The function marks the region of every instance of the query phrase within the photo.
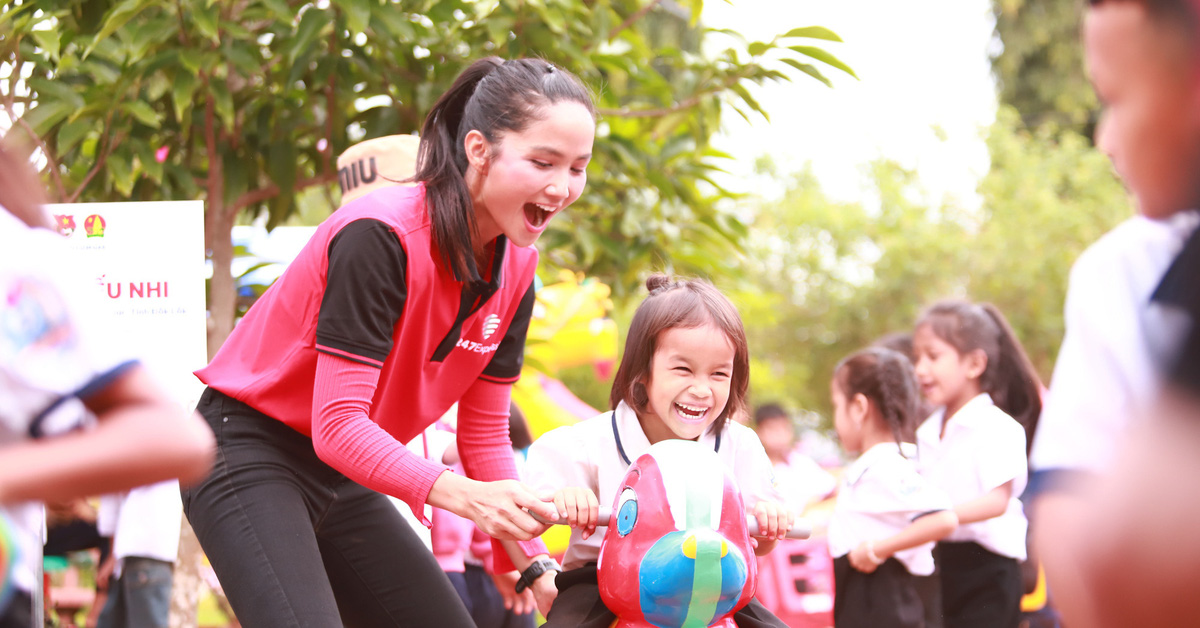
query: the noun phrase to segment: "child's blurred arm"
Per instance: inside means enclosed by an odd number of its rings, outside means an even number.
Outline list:
[[[968,524],[986,520],[1002,515],[1006,510],[1012,495],[1013,482],[1010,480],[979,497],[956,505],[954,511],[958,518],[958,524]]]
[[[942,539],[949,534],[957,527],[959,520],[954,510],[943,510],[919,517],[911,524],[893,536],[882,539],[863,542],[848,555],[853,568],[865,573],[872,573],[881,564],[897,552]]]
[[[198,415],[187,412],[164,394],[142,366],[133,366],[121,372],[107,386],[83,399],[84,403],[98,418],[97,428],[51,438],[14,444],[5,448],[0,460],[0,503],[34,500],[55,501],[119,491],[172,478],[178,478],[185,483],[200,479],[208,472],[214,453],[213,433]]]

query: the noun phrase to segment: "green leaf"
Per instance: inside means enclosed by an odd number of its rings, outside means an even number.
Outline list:
[[[287,55],[288,62],[294,63],[298,57],[312,48],[324,28],[332,24],[327,11],[311,7],[303,13]]]
[[[371,15],[370,4],[369,0],[343,0],[339,3],[346,15],[347,27],[352,35],[364,32],[366,31]]]
[[[195,25],[198,32],[215,44],[220,44],[220,37],[218,24],[220,7],[210,2],[208,6],[201,8],[197,7],[192,10],[192,20]]]
[[[193,74],[184,71],[176,73],[175,80],[172,86],[172,99],[175,116],[176,121],[183,123],[185,114],[193,104],[194,95],[199,81]]]
[[[782,58],[783,62],[818,80],[827,86],[833,88],[832,82],[826,77],[815,67],[810,64],[806,64],[790,58]]]
[[[117,192],[123,197],[127,198],[131,193],[136,180],[136,175],[132,161],[133,157],[122,151],[118,151],[109,155],[105,163],[109,178]]]
[[[79,118],[70,121],[63,125],[59,130],[57,138],[56,152],[61,156],[65,155],[71,151],[86,135],[92,129],[99,126],[95,120],[88,118]]]
[[[142,11],[152,0],[124,0],[108,12],[100,29],[85,50],[82,57],[86,59],[97,46],[126,24],[129,20]]]
[[[72,105],[59,99],[46,102],[40,102],[33,108],[24,114],[22,118],[38,136],[44,136],[57,124],[67,117],[75,109]]]
[[[790,46],[791,50],[818,60],[843,71],[856,79],[858,78],[852,69],[833,55],[823,49],[811,46]]]
[[[147,142],[139,142],[136,147],[137,155],[143,171],[156,185],[161,185],[164,172],[163,164],[158,161],[154,153],[156,149]]]
[[[749,54],[756,57],[760,56],[773,47],[769,44],[762,42],[757,42],[757,41],[750,44],[747,50]]]
[[[199,73],[203,60],[203,53],[196,48],[185,48],[180,51],[180,62],[190,73],[194,75]]]
[[[38,102],[53,101],[61,101],[74,108],[82,108],[85,104],[84,98],[68,85],[59,81],[31,77],[28,81],[30,87],[37,93]]]
[[[235,114],[232,96],[226,83],[223,79],[214,78],[209,81],[208,87],[215,101],[215,109],[217,114],[221,119],[223,125],[226,130],[232,131],[235,126]]]
[[[844,41],[836,33],[826,27],[818,26],[809,26],[796,28],[789,31],[782,37],[787,38],[805,38],[818,39],[837,42]]]
[[[120,109],[130,114],[141,123],[152,128],[159,128],[161,124],[158,113],[156,113],[152,107],[144,101],[138,101],[126,102],[121,105]]]
[[[57,28],[47,30],[34,30],[31,34],[39,47],[43,49],[50,58],[56,60],[59,58],[60,46],[60,32]]]

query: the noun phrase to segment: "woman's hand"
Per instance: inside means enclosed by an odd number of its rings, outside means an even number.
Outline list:
[[[595,494],[589,489],[581,487],[566,487],[555,492],[553,496],[553,502],[559,513],[565,516],[568,525],[573,528],[582,529],[582,539],[587,539],[595,532],[599,517],[598,500]]]
[[[550,526],[538,522],[528,512],[537,512],[549,521],[559,517],[553,504],[542,501],[524,484],[515,480],[503,480],[491,482],[480,482],[448,471],[441,474],[434,483],[427,498],[429,504],[449,511],[471,520],[486,534],[496,539],[526,541],[541,535]]]

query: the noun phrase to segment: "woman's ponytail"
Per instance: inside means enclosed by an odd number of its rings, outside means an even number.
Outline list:
[[[475,61],[458,76],[452,85],[435,103],[426,117],[422,130],[414,179],[425,182],[431,220],[433,243],[446,266],[462,281],[467,282],[478,277],[469,261],[472,237],[476,230],[476,222],[470,194],[464,176],[467,164],[460,134],[465,109],[480,82],[505,62],[494,56]]]

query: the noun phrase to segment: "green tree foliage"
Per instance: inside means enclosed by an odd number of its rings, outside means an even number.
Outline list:
[[[743,286],[733,294],[746,320],[751,344],[754,402],[782,399],[794,407],[812,409],[829,417],[829,379],[836,361],[888,333],[910,331],[922,308],[938,299],[950,297],[995,302],[1008,317],[1043,378],[1048,380],[1063,332],[1062,310],[1070,264],[1089,244],[1133,211],[1106,158],[1093,149],[1087,140],[1072,132],[1024,131],[1015,111],[1003,108],[987,139],[994,165],[979,187],[983,203],[978,211],[950,205],[930,207],[920,201],[919,187],[912,173],[886,161],[873,165],[870,178],[879,206],[831,202],[808,173],[797,176],[782,201],[761,207],[747,246]]]
[[[1091,138],[1098,104],[1085,73],[1080,35],[1081,0],[993,0],[993,11],[996,21],[995,32],[1002,45],[1002,50],[993,57],[992,66],[998,82],[1001,102],[1016,108],[1027,128],[1038,128],[1050,123],[1051,128],[1067,129]]]
[[[56,201],[203,198],[206,202],[206,243],[213,257],[211,352],[233,328],[234,299],[229,232],[239,213],[265,211],[274,226],[295,211],[297,193],[312,186],[331,186],[336,179],[335,156],[361,138],[416,131],[429,107],[465,65],[482,55],[541,56],[576,72],[597,91],[602,117],[587,195],[543,238],[551,261],[600,276],[624,296],[647,265],[666,262],[686,269],[709,263],[702,251],[737,250],[746,229],[718,209],[717,200],[729,195],[710,179],[723,157],[708,146],[724,108],[766,116],[745,87],[802,74],[825,80],[818,67],[850,70],[814,42],[839,40],[821,27],[798,28],[766,41],[747,41],[727,34],[728,47],[709,54],[699,44],[712,33],[696,24],[703,0],[317,0],[25,0],[0,3],[0,62],[9,70],[0,92],[14,129],[24,132],[45,157],[45,178]]]

